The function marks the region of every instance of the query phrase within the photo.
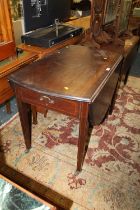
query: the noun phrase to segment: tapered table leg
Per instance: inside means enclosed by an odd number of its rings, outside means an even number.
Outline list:
[[[80,114],[79,119],[80,117],[79,132],[78,148],[77,159],[77,171],[81,171],[82,170],[83,160],[84,162],[85,151],[85,147],[88,135],[88,103],[81,102],[80,110]]]
[[[31,132],[32,122],[31,109],[31,105],[27,104],[28,103],[24,103],[19,99],[17,97],[17,103],[19,112],[20,120],[22,128],[24,138],[26,147],[26,149],[30,149],[31,147]]]

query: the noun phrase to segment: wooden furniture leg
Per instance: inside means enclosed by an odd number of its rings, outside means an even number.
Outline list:
[[[35,106],[31,106],[32,111],[33,123],[34,124],[36,125],[38,123],[37,120],[37,108]],[[46,109],[44,110],[43,111],[45,119],[47,117],[48,109]]]
[[[113,96],[110,107],[109,108],[109,115],[111,115],[114,109],[117,96],[118,91],[120,87],[120,82],[122,81],[119,79],[116,86]]]
[[[6,112],[9,114],[11,114],[11,110],[10,101],[7,101],[6,104]]]
[[[79,132],[78,148],[77,159],[77,171],[81,171],[82,169],[83,162],[85,154],[85,147],[88,135],[88,103],[86,103],[82,102],[80,108],[80,114],[79,118],[80,116]]]
[[[128,78],[130,71],[131,67],[130,67],[127,72],[124,80],[124,84],[125,86],[128,80]]]
[[[31,135],[32,121],[31,106],[30,104],[24,103],[17,97],[17,102],[19,113],[19,115],[21,123],[23,134],[25,141],[26,148],[27,150],[31,148]]]
[[[36,125],[37,123],[37,111],[35,106],[31,106],[32,111],[33,123],[34,124]]]
[[[46,109],[44,115],[45,119],[47,117],[48,109]]]

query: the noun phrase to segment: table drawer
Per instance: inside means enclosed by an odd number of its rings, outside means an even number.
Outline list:
[[[32,105],[37,106],[41,106],[48,109],[52,109],[63,113],[72,115],[73,116],[77,116],[77,115],[79,112],[79,103],[73,100],[66,99],[60,98],[54,96],[50,96],[46,94],[39,93],[35,91],[30,90],[26,90],[23,88],[21,88],[21,96],[23,101]]]

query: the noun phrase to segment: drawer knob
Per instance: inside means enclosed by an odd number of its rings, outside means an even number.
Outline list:
[[[40,102],[41,101],[47,100],[49,104],[54,104],[54,100],[51,99],[47,96],[41,96],[40,98]]]

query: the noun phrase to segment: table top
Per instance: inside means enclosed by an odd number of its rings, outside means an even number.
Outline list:
[[[54,96],[74,100],[80,101],[93,102],[96,97],[108,79],[122,59],[121,55],[115,52],[106,53],[99,50],[94,50],[89,48],[89,47],[77,45],[71,45],[57,51],[51,55],[44,58],[27,66],[22,68],[21,70],[10,75],[9,79],[20,86],[42,93],[49,94],[47,95]]]

